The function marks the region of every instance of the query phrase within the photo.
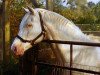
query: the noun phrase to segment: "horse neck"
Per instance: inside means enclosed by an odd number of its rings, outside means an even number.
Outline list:
[[[50,40],[55,40],[70,41],[78,41],[87,42],[91,42],[91,38],[90,40],[89,37],[84,34],[81,30],[70,21],[60,15],[57,14],[57,16],[55,16],[56,14],[52,12],[47,12],[49,13],[45,13],[45,15],[43,19],[44,19],[46,31],[47,31],[48,37]],[[62,50],[65,49],[69,51],[70,50],[68,45],[58,45],[57,43],[57,47],[58,47],[60,51],[64,51]],[[76,54],[80,53],[81,50],[85,48],[82,46],[77,46],[76,49],[76,51],[77,49]]]
[[[70,21],[62,16],[56,13],[52,12],[46,10],[44,14],[43,15],[43,19],[45,23],[45,26],[46,28],[50,39],[56,40],[71,41],[81,41],[86,42],[84,41],[88,42],[86,41],[92,41],[83,33],[82,32],[82,31]]]

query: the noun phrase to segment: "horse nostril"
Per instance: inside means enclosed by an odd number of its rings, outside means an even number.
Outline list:
[[[17,47],[14,47],[13,50],[15,52],[17,52]]]

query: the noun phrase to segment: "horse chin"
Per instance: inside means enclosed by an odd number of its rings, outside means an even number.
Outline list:
[[[14,57],[15,58],[19,58],[23,56],[24,54],[24,52],[21,53],[19,52],[14,53],[16,52],[12,52],[12,54]]]
[[[24,56],[25,52],[27,52],[27,50],[28,50],[33,46],[29,46],[29,47],[24,48],[24,50],[19,50],[19,51],[14,53],[13,51],[13,53],[15,58],[19,58],[23,56]]]

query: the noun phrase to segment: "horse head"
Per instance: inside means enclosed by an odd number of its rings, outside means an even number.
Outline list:
[[[12,44],[11,49],[13,51],[15,55],[23,55],[26,50],[32,47],[32,45],[37,43],[43,40],[43,27],[42,29],[40,19],[39,12],[30,7],[27,8],[29,9],[24,8],[24,9],[26,12],[26,13],[21,22],[19,27],[19,31],[18,34],[14,40]]]

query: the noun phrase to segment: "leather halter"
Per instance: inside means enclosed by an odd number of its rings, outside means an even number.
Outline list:
[[[42,16],[40,12],[39,11],[40,20],[42,31],[35,39],[31,40],[26,40],[19,36],[20,35],[15,36],[23,42],[26,43],[27,42],[31,44],[32,45],[34,45],[36,40],[42,36],[42,35],[45,36],[45,30],[43,24]]]

